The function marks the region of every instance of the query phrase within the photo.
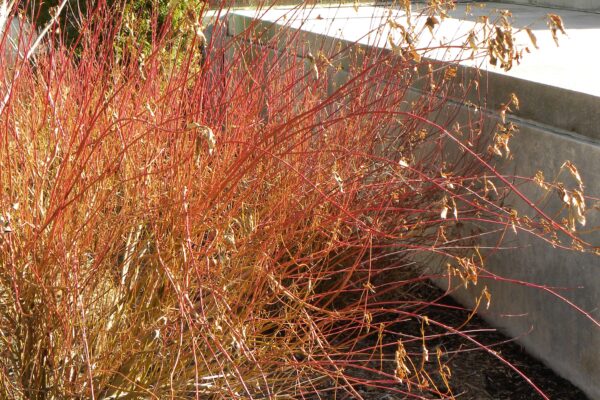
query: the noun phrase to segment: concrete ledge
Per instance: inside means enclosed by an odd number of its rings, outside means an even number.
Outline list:
[[[495,73],[488,73],[487,77],[488,107],[494,110],[499,109],[501,103],[506,101],[511,93],[515,93],[520,100],[521,106],[519,110],[513,110],[515,116],[547,125],[594,139],[600,139],[600,97],[558,87]]]

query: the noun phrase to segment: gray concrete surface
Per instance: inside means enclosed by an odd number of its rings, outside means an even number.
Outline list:
[[[457,291],[454,296],[467,305],[471,305],[483,286],[487,286],[492,294],[492,302],[489,310],[482,309],[479,315],[517,339],[529,352],[586,392],[590,399],[600,399],[600,326],[557,296],[563,296],[598,321],[600,317],[600,257],[594,255],[578,254],[555,249],[528,234],[520,233],[516,235],[509,230],[505,239],[507,245],[515,245],[517,249],[498,252],[486,260],[486,266],[493,273],[505,278],[534,283],[554,289],[554,293],[542,289],[529,287],[491,278],[481,279],[477,287]],[[516,161],[504,165],[504,170],[517,176],[532,176],[538,171],[543,171],[546,177],[555,176],[565,160],[571,160],[577,165],[585,183],[587,193],[597,197],[600,193],[600,145],[595,141],[590,141],[568,135],[563,131],[516,118],[521,131],[515,136],[511,146]],[[600,216],[597,212],[588,215],[587,227],[600,226]],[[558,212],[561,206],[557,196],[553,193],[555,197],[546,210]],[[507,203],[522,212],[525,208],[518,200],[511,198]],[[541,194],[534,190],[526,190],[526,194],[535,199]],[[598,233],[587,237],[593,236],[598,244]],[[444,287],[447,281],[437,282]]]
[[[13,17],[8,17],[0,16],[0,41],[4,41],[3,50],[0,59],[1,66],[4,68],[12,67],[19,59],[23,59],[37,38],[37,34],[29,22],[23,18]],[[1,9],[0,14],[2,14]]]
[[[532,176],[539,170],[547,177],[556,176],[565,160],[575,162],[586,185],[586,194],[600,198],[600,79],[598,75],[600,56],[596,49],[600,40],[600,14],[486,2],[486,9],[473,8],[470,14],[466,14],[466,4],[461,4],[451,19],[444,21],[435,36],[447,41],[464,41],[464,34],[477,23],[477,17],[493,9],[509,9],[514,14],[514,26],[530,26],[538,38],[539,49],[510,71],[502,71],[485,64],[484,60],[462,60],[461,74],[473,73],[473,67],[480,66],[485,72],[482,83],[487,87],[487,102],[490,118],[497,118],[495,111],[512,91],[521,98],[522,108],[511,117],[520,127],[520,133],[511,140],[515,161],[497,165],[509,175]],[[600,320],[600,257],[557,250],[526,234],[509,234],[506,241],[516,249],[495,253],[486,260],[487,269],[504,278],[525,281],[547,288],[534,288],[490,278],[480,280],[479,286],[457,291],[453,296],[470,306],[485,284],[493,294],[492,307],[479,313],[489,322],[516,338],[532,354],[585,391],[593,399],[600,399],[600,328],[592,319]],[[387,49],[385,26],[387,9],[361,5],[356,12],[353,7],[320,7],[309,10],[272,10],[257,16],[255,11],[248,10],[236,11],[229,19],[229,34],[236,34],[256,18],[262,21],[256,29],[278,30],[272,23],[286,19],[285,24],[305,31],[306,42],[313,48],[333,46],[338,40],[364,48]],[[547,13],[561,14],[567,28],[567,36],[560,39],[560,48],[555,45],[545,21]],[[439,60],[452,60],[453,54],[432,52],[424,56]],[[561,207],[559,198],[548,203],[548,212],[558,212]],[[600,226],[600,216],[588,216],[588,226]],[[507,199],[516,210],[524,209],[517,199]],[[590,240],[600,241],[599,232],[590,232]],[[405,16],[397,10],[392,12],[393,17],[400,20]],[[520,32],[522,43],[528,42],[525,32]],[[535,188],[526,194],[536,197]],[[302,50],[298,49],[298,56],[303,56]],[[448,283],[440,281],[441,287]]]

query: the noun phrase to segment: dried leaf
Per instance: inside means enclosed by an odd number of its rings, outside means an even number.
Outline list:
[[[411,48],[410,53],[412,57],[413,60],[418,63],[421,62],[422,56],[413,48]]]
[[[518,213],[516,210],[512,209],[510,211],[511,219],[511,223],[512,229],[515,234],[517,234],[516,224],[518,221]]]
[[[502,123],[505,123],[506,119],[506,111],[509,110],[510,110],[507,104],[501,104],[501,106],[499,110],[500,120],[501,118]]]
[[[447,214],[449,209],[446,205],[444,205],[440,214],[440,216],[442,219],[446,219],[447,218]]]
[[[583,188],[583,183],[580,175],[576,166],[570,161],[565,161],[561,167],[562,168],[567,168],[571,174],[576,180],[577,181],[580,188]]]
[[[398,55],[402,55],[402,47],[399,45],[395,44],[393,39],[392,35],[388,35],[388,43],[389,43],[393,53]]]
[[[566,35],[561,17],[555,14],[548,14],[548,22],[547,20],[548,25],[551,30],[552,36],[557,46],[559,45],[557,33],[559,30],[562,34]]]
[[[408,355],[404,346],[401,340],[398,340],[397,345],[397,349],[395,355],[395,361],[396,365],[395,376],[401,383],[410,375],[410,371],[407,366],[405,361]]]
[[[339,188],[340,193],[344,193],[343,181],[342,179],[337,172],[338,171],[333,171],[333,175],[334,179],[338,185],[338,190]]]
[[[311,68],[315,76],[315,79],[319,80],[319,71],[317,65],[316,60],[314,56],[311,52],[308,52],[306,56],[309,61],[310,68]]]
[[[534,177],[534,182],[542,188],[544,189],[548,189],[548,187],[546,183],[545,182],[545,178],[542,171],[537,171],[537,172]]]
[[[232,229],[228,229],[223,235],[223,238],[225,242],[234,248],[236,247],[235,235]]]
[[[519,100],[515,93],[511,93],[510,96],[510,103],[514,106],[516,110],[519,110]]]
[[[468,36],[467,40],[471,49],[474,51],[478,50],[477,49],[477,46],[475,40],[475,35],[472,31]]]
[[[485,297],[486,301],[486,309],[489,309],[491,302],[491,294],[488,289],[486,285],[482,291],[482,295]]]
[[[503,156],[503,154],[499,148],[495,145],[496,146],[488,146],[488,152],[491,154],[495,154],[501,157]]]
[[[439,25],[439,21],[435,16],[432,16],[428,17],[425,23],[425,26],[429,29],[432,34],[433,32],[433,30],[438,23]]]
[[[211,128],[205,125],[200,124],[196,122],[189,123],[188,129],[196,129],[199,133],[198,138],[202,137],[206,140],[209,150],[209,155],[213,154],[216,147],[216,138]],[[200,142],[199,140],[196,140],[196,152],[199,153]]]
[[[540,49],[539,48],[537,44],[537,39],[532,30],[528,28],[526,28],[526,31],[529,37],[531,42],[536,49]]]
[[[486,179],[484,180],[485,188],[486,195],[489,188],[490,189],[497,195],[498,195],[498,192],[496,187],[494,183],[493,182]]]
[[[458,211],[456,203],[454,199],[452,199],[453,209],[453,213],[455,220],[458,220]]]
[[[457,68],[452,66],[445,69],[444,75],[444,79],[449,80],[455,78],[457,75]]]
[[[548,14],[548,18],[550,19],[552,25],[554,26],[564,34],[566,35],[566,31],[565,31],[562,19],[559,15],[555,14]]]

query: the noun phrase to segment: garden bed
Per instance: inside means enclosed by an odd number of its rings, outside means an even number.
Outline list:
[[[449,326],[457,327],[465,323],[461,330],[472,338],[494,351],[511,365],[506,364],[497,357],[459,335],[452,335],[441,329],[436,331],[443,336],[429,345],[443,348],[445,360],[451,371],[450,386],[455,399],[490,400],[509,399],[513,400],[538,399],[543,398],[522,375],[516,372],[514,368],[520,371],[550,399],[575,400],[584,400],[588,398],[581,390],[530,355],[513,339],[509,338],[476,315],[471,316],[471,311],[464,308],[432,283],[422,281],[414,284],[404,292],[397,295],[410,297],[421,302],[434,302],[438,304],[423,309],[422,313],[431,319]],[[397,335],[384,335],[384,344],[391,344],[385,357],[388,361],[387,369],[394,371],[394,343],[402,336],[408,352],[417,354],[421,351],[420,340],[410,340],[420,338],[421,323],[414,320],[405,320],[389,328],[401,332]],[[394,400],[414,397],[371,386],[358,389],[358,393],[366,400]],[[435,356],[431,358],[429,370],[433,377],[438,374]],[[365,379],[373,379],[374,375],[357,370],[357,375]],[[337,399],[352,399],[351,395],[339,393]],[[365,347],[376,346],[375,339],[363,343]],[[436,399],[440,397],[421,392],[423,398]],[[435,328],[429,327],[427,333],[432,335]],[[407,389],[398,385],[399,390]],[[439,385],[444,386],[440,379]]]

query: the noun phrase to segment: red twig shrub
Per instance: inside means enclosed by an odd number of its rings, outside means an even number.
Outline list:
[[[532,202],[528,218],[502,206],[499,200],[518,189],[492,167],[490,151],[505,154],[512,127],[504,122],[493,137],[482,114],[471,108],[468,122],[457,124],[457,112],[448,98],[478,98],[476,81],[458,82],[457,69],[452,63],[435,63],[422,57],[428,49],[394,43],[394,52],[363,49],[346,43],[311,49],[294,30],[264,31],[249,26],[234,36],[227,36],[225,19],[215,22],[210,36],[202,25],[207,9],[192,10],[180,26],[163,25],[154,31],[151,49],[137,48],[134,34],[123,40],[123,23],[102,3],[83,23],[75,51],[60,44],[55,26],[36,62],[25,60],[1,71],[8,100],[1,111],[0,202],[4,230],[0,239],[0,392],[3,398],[305,398],[337,388],[353,393],[358,384],[381,386],[409,393],[418,390],[449,396],[448,370],[437,353],[437,379],[424,371],[428,350],[423,332],[422,354],[408,354],[402,341],[384,344],[381,338],[395,322],[408,318],[435,325],[419,313],[424,303],[385,295],[423,278],[388,279],[433,257],[466,282],[476,282],[485,254],[476,241],[485,233],[510,229],[526,231],[559,245],[557,233],[584,249],[588,247],[572,230],[542,213]],[[479,57],[495,38],[489,33],[459,52],[455,61],[474,50]],[[388,361],[384,347],[392,346],[396,357]],[[377,345],[363,345],[362,339],[375,336]],[[453,335],[461,329],[444,326]],[[375,378],[361,378],[361,369]],[[222,3],[220,18],[229,12]]]

